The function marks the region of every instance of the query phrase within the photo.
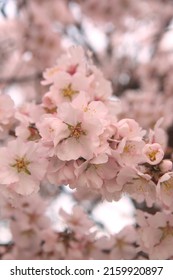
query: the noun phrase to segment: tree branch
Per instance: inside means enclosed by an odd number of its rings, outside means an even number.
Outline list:
[[[15,77],[16,76],[5,78],[0,78],[0,84],[6,84],[21,83],[29,82],[34,80],[41,79],[42,77],[42,73],[35,73],[37,74],[27,75],[29,76]]]

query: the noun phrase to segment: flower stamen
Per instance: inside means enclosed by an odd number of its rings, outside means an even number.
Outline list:
[[[67,87],[62,89],[61,91],[64,97],[66,97],[70,99],[71,100],[73,95],[77,94],[79,91],[73,89],[71,84],[70,83]]]
[[[31,175],[31,173],[28,169],[28,165],[30,164],[30,161],[26,160],[23,156],[22,158],[17,158],[15,159],[15,163],[10,166],[16,168],[18,173],[24,172],[25,173],[29,175]]]
[[[73,138],[79,139],[81,135],[86,135],[86,132],[82,129],[81,124],[81,122],[80,122],[75,126],[73,126],[68,124],[68,128],[70,131],[71,132],[70,137],[75,137]]]

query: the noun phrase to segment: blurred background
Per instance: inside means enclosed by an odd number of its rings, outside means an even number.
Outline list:
[[[45,69],[52,66],[56,63],[58,56],[64,52],[71,45],[82,45],[85,50],[90,52],[93,61],[103,72],[106,78],[112,82],[113,94],[119,97],[122,103],[122,111],[118,117],[123,118],[134,118],[143,127],[147,129],[152,128],[158,119],[163,117],[163,126],[168,135],[167,157],[171,157],[173,144],[173,51],[173,0],[78,0],[74,1],[66,0],[0,0],[0,92],[11,96],[16,106],[20,106],[25,102],[39,102],[47,89],[41,85],[42,74]],[[87,192],[79,195],[64,185],[57,190],[57,186],[43,186],[43,195],[54,198],[48,211],[48,215],[54,219],[54,215],[61,206],[69,212],[74,204],[82,204],[98,223],[112,233],[117,232],[127,224],[134,224],[133,214],[135,209],[132,201],[126,197],[118,202],[101,202],[99,197],[91,197]],[[6,242],[11,238],[4,223],[0,230],[0,242]]]

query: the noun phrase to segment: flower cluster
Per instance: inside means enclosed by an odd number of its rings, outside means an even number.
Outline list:
[[[135,242],[135,229],[126,228],[120,233],[103,242],[97,236],[97,231],[91,230],[93,225],[79,207],[74,208],[72,216],[61,210],[60,215],[64,218],[67,228],[62,232],[55,233],[47,223],[47,217],[42,215],[42,208],[36,209],[36,205],[42,205],[38,193],[45,181],[56,186],[68,185],[80,193],[88,192],[108,201],[119,200],[123,194],[127,194],[138,203],[146,203],[148,208],[155,204],[165,211],[172,211],[173,207],[173,179],[172,162],[164,157],[167,144],[167,136],[161,127],[162,119],[158,120],[152,129],[148,131],[142,129],[134,119],[126,118],[120,119],[121,106],[119,100],[112,96],[112,90],[110,82],[104,78],[103,74],[91,61],[89,54],[85,55],[84,50],[80,46],[70,48],[66,54],[61,56],[54,67],[45,70],[43,84],[49,87],[40,104],[26,103],[15,109],[10,97],[2,96],[2,101],[7,107],[0,112],[0,128],[8,125],[13,117],[14,125],[7,130],[13,139],[5,138],[3,144],[0,148],[0,188],[5,204],[14,203],[16,198],[20,203],[14,212],[9,212],[12,217],[7,215],[11,220],[11,229],[16,246],[12,250],[12,257],[17,258],[21,255],[25,258],[56,258],[60,259],[107,258],[114,259],[121,258],[138,258]],[[168,222],[156,225],[164,229],[157,231],[158,241],[153,234],[152,247],[147,238],[149,228],[153,226],[152,218],[146,218],[146,222],[139,223],[141,229],[138,230],[140,238],[139,243],[141,250],[152,258],[156,256],[157,250],[172,234],[171,214],[167,216],[164,212],[157,215]],[[170,259],[171,255],[168,250],[166,255],[160,255]]]
[[[124,192],[138,199],[147,200],[150,205],[160,198],[160,194],[164,188],[160,188],[160,184],[167,184],[168,176],[171,177],[172,163],[163,159],[167,140],[163,131],[160,127],[160,120],[147,134],[134,119],[117,119],[120,111],[120,102],[112,97],[110,82],[105,79],[102,74],[85,55],[82,47],[71,47],[67,54],[62,56],[54,67],[46,70],[44,74],[45,79],[42,84],[50,84],[49,90],[44,96],[41,104],[25,104],[20,108],[16,110],[15,117],[18,122],[16,129],[17,138],[0,149],[1,159],[0,178],[3,186],[23,195],[38,191],[40,182],[46,177],[48,181],[58,186],[68,184],[73,188],[87,188],[91,191],[101,194],[103,198],[109,201],[119,199]]]
[[[71,214],[69,214],[62,209],[60,209],[57,218],[58,224],[62,224],[61,228],[53,229],[50,219],[46,215],[46,202],[37,194],[35,194],[30,196],[21,198],[17,196],[15,198],[12,205],[4,205],[2,214],[4,219],[9,219],[11,232],[13,237],[13,243],[10,247],[0,246],[2,259],[85,259],[131,259],[137,255],[137,250],[133,247],[136,237],[136,231],[131,227],[127,227],[117,234],[111,235],[100,230],[94,221],[91,220],[86,214],[81,207],[75,206]]]
[[[138,241],[140,246],[139,249],[148,254],[150,259],[168,259],[172,257],[172,252],[173,232],[173,217],[172,213],[166,214],[163,212],[158,212],[154,215],[151,215],[147,213],[141,212],[143,211],[138,211],[137,216],[137,221],[139,225],[138,234]]]

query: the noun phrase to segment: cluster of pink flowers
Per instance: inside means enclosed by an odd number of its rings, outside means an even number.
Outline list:
[[[37,105],[27,104],[16,110],[15,116],[19,122],[15,130],[18,137],[0,150],[2,161],[0,171],[1,184],[10,189],[24,195],[37,191],[40,181],[46,177],[52,183],[58,186],[68,184],[73,188],[87,188],[100,194],[109,201],[119,199],[124,192],[136,197],[136,195],[143,199],[152,199],[152,203],[160,197],[160,183],[165,178],[165,173],[169,174],[172,169],[172,162],[165,163],[164,152],[166,145],[166,137],[158,122],[149,133],[142,129],[134,119],[123,119],[119,120],[117,115],[120,110],[120,102],[112,99],[110,82],[105,79],[102,74],[91,62],[87,60],[81,47],[71,47],[68,52],[67,56],[63,55],[58,61],[56,66],[47,70],[44,74],[45,80],[42,84],[50,84],[49,91],[44,95],[42,104]],[[28,187],[23,185],[23,180],[28,180]]]
[[[157,212],[155,215],[148,214],[138,210],[137,215],[137,222],[139,226],[137,237],[138,235],[139,249],[140,250],[146,253],[147,253],[150,259],[168,259],[172,257],[173,232],[173,217],[172,213]]]
[[[162,93],[158,94],[158,92],[156,91],[140,91],[136,92],[131,90],[132,91],[126,91],[121,100],[123,108],[123,113],[122,111],[121,117],[127,117],[127,116],[134,119],[137,119],[140,125],[146,129],[151,128],[152,128],[155,123],[162,117],[164,117],[163,121],[162,126],[164,129],[168,129],[171,125],[173,121],[173,117],[171,113],[173,102],[172,96],[166,96]]]
[[[15,244],[11,257],[17,258],[21,255],[25,258],[45,258],[72,259],[95,258],[108,257],[112,259],[123,258],[137,258],[137,252],[134,245],[135,240],[134,229],[124,229],[119,235],[110,237],[109,242],[101,242],[96,233],[91,231],[93,225],[79,207],[75,208],[71,217],[62,210],[60,213],[67,225],[67,231],[57,233],[47,230],[47,218],[42,216],[42,208],[36,209],[37,204],[42,205],[37,194],[45,181],[56,186],[68,185],[79,193],[87,191],[100,196],[107,201],[119,200],[123,194],[127,194],[139,203],[144,202],[150,207],[156,204],[165,211],[173,210],[173,179],[172,162],[168,159],[164,159],[164,155],[167,144],[167,138],[161,126],[162,118],[155,124],[154,128],[147,131],[142,129],[134,119],[127,118],[119,119],[121,108],[120,101],[112,95],[112,90],[110,82],[104,78],[103,74],[91,61],[89,54],[85,55],[84,50],[80,47],[70,47],[67,53],[61,56],[54,67],[47,69],[43,75],[45,80],[41,83],[49,87],[40,104],[26,103],[20,107],[15,109],[9,96],[0,96],[3,103],[3,109],[0,113],[0,128],[8,127],[12,117],[14,124],[8,131],[12,140],[4,137],[0,152],[0,191],[7,204],[12,203],[18,198],[20,205],[16,205],[16,210],[9,212],[11,223],[11,228]],[[148,222],[140,224],[141,228],[139,242],[142,251],[147,253],[151,258],[155,257],[158,243],[168,242],[164,234],[172,235],[172,228],[163,230],[163,238],[160,234],[157,242],[153,234],[153,247],[144,240],[149,232],[145,233],[145,227],[152,226],[152,218],[148,218]],[[171,216],[161,213],[165,219],[171,222]],[[164,258],[169,258],[172,254],[167,253]],[[106,247],[101,248],[101,244]],[[103,252],[108,252],[106,256]],[[165,221],[162,226],[164,229]],[[32,247],[30,243],[32,239]]]
[[[119,233],[113,234],[99,229],[97,224],[86,214],[80,206],[74,206],[71,215],[62,209],[57,214],[58,228],[53,227],[50,218],[46,215],[46,210],[48,203],[38,194],[34,194],[26,197],[21,197],[17,195],[10,201],[3,200],[3,207],[1,213],[2,219],[8,219],[11,232],[13,238],[11,244],[0,246],[0,255],[1,259],[57,259],[105,259],[109,260],[118,259],[150,259],[172,259],[173,225],[173,217],[171,213],[158,212],[154,215],[149,214],[138,210],[136,221],[138,227],[132,226],[125,226]]]
[[[37,194],[35,194],[28,197],[19,198],[17,195],[11,204],[5,204],[3,208],[2,215],[4,219],[8,219],[13,237],[13,242],[7,246],[0,246],[0,257],[7,260],[12,259],[73,259],[126,259],[135,257],[138,252],[133,246],[136,238],[136,232],[131,226],[127,227],[117,234],[111,235],[100,230],[93,220],[88,217],[81,207],[75,206],[71,214],[69,214],[62,209],[58,212],[57,219],[62,227],[55,230],[51,225],[51,220],[46,214],[46,209],[47,203],[42,197]],[[128,231],[128,237],[126,234]]]

